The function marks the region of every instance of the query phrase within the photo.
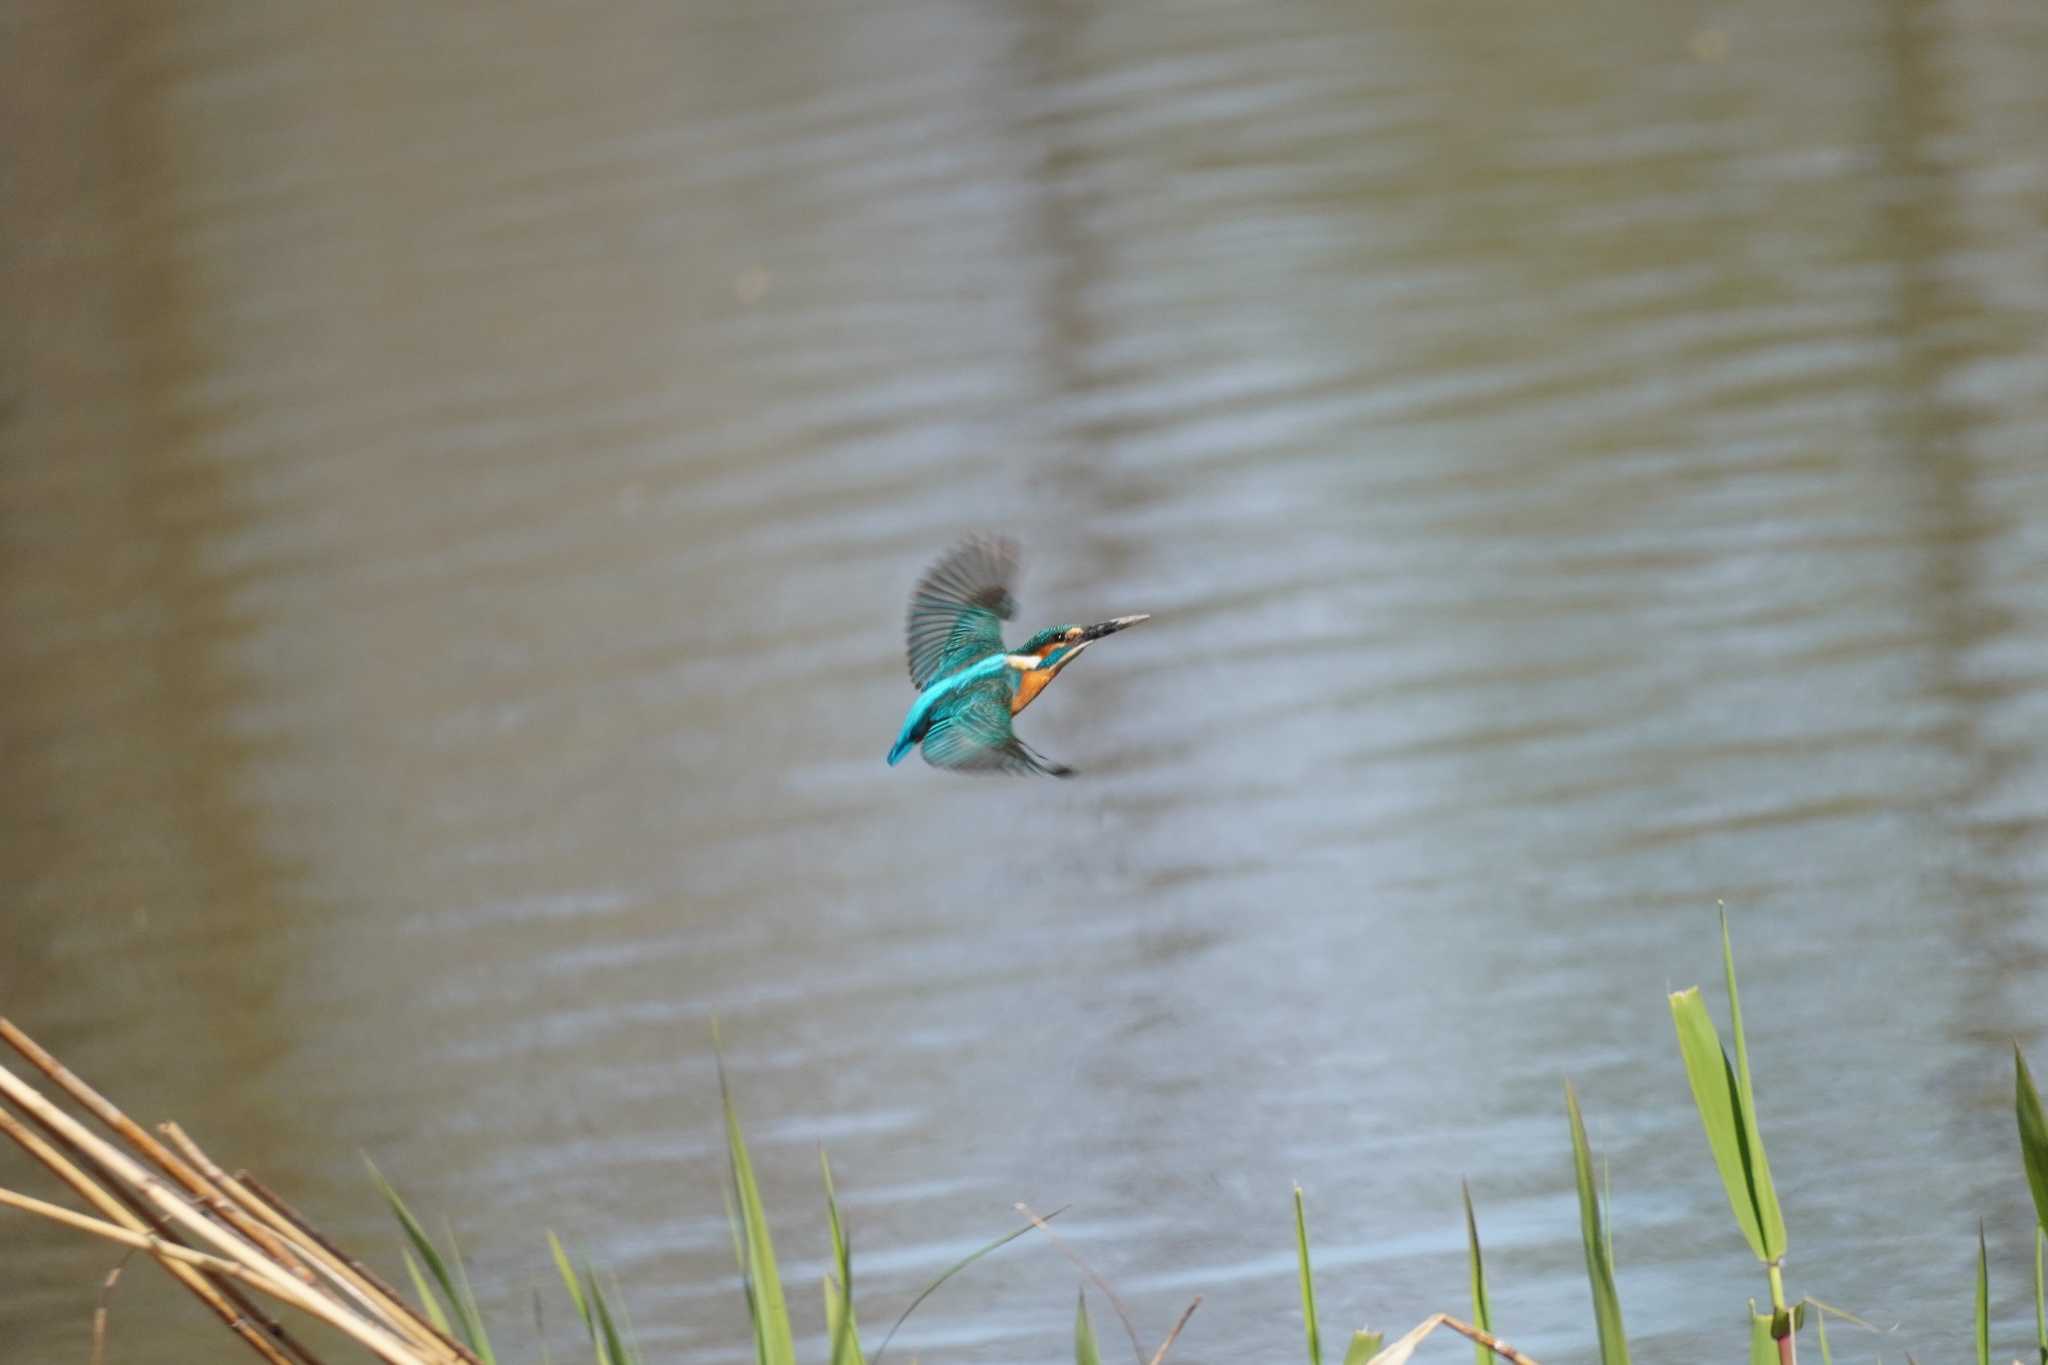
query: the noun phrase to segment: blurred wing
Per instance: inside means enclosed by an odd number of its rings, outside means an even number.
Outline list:
[[[922,755],[933,766],[956,770],[1013,773],[1042,773],[1066,777],[1072,770],[1039,756],[1014,735],[1011,722],[1010,689],[1003,678],[997,677],[969,684],[947,714],[931,725],[923,740]]]
[[[1000,623],[1013,617],[1016,606],[1010,590],[1020,562],[1016,543],[1004,538],[973,538],[959,545],[927,570],[911,596],[907,623],[908,663],[911,680],[918,689],[974,661],[1003,649]]]

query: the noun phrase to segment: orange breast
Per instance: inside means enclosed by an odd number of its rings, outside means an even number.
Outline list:
[[[1056,671],[1041,669],[1021,673],[1019,685],[1011,701],[1011,712],[1013,716],[1025,709],[1054,677]]]

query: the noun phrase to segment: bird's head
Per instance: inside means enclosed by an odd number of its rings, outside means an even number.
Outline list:
[[[1089,626],[1074,625],[1056,626],[1040,631],[1018,649],[1013,660],[1030,659],[1029,665],[1018,665],[1022,671],[1042,670],[1056,673],[1080,655],[1090,644],[1104,637],[1149,619],[1148,613],[1126,616]]]

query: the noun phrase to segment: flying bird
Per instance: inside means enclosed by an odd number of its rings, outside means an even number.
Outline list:
[[[934,564],[919,581],[911,597],[907,625],[909,674],[918,694],[887,757],[892,767],[920,743],[925,761],[939,768],[1069,776],[1073,770],[1038,754],[1013,733],[1012,719],[1093,642],[1150,618],[1145,614],[1123,616],[1090,626],[1064,625],[1043,629],[1012,651],[1004,647],[1000,626],[1017,611],[1011,589],[1020,563],[1016,543],[1002,537],[975,537],[960,544]]]

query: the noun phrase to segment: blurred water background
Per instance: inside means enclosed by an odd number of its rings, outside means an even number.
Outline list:
[[[1791,1226],[1790,1285],[1902,1328],[1859,1354],[1963,1355],[1976,1218],[1989,1220],[2000,1351],[2027,1341],[2029,1208],[2011,1124],[2008,1039],[2048,1056],[2048,152],[2048,9],[2014,0],[1772,3],[1005,3],[977,0],[295,6],[18,0],[0,12],[0,935],[0,1006],[145,1120],[170,1116],[391,1267],[396,1243],[358,1154],[455,1227],[520,1359],[549,1224],[616,1270],[653,1359],[750,1360],[724,1226],[709,1020],[720,1019],[804,1327],[820,1331],[821,1141],[849,1203],[864,1318],[881,1324],[946,1263],[1013,1224],[1012,1201],[1074,1206],[1061,1225],[1156,1338],[1199,1292],[1181,1360],[1289,1359],[1299,1348],[1288,1187],[1306,1186],[1330,1329],[1407,1324],[1465,1300],[1457,1180],[1471,1178],[1505,1330],[1544,1359],[1591,1349],[1560,1082],[1575,1079],[1608,1169],[1624,1310],[1641,1359],[1733,1358],[1759,1277],[1733,1227],[1691,1109],[1662,997],[1718,973],[1715,903],[1731,911],[1771,1152]],[[994,526],[1027,544],[1021,628],[1149,610],[1155,621],[1098,648],[1025,717],[1026,736],[1085,773],[1072,783],[973,781],[880,761],[908,700],[899,629],[910,582],[958,534]],[[1076,1272],[1030,1240],[949,1285],[900,1339],[923,1360],[1043,1361],[1065,1351]],[[108,1248],[10,1215],[0,1237],[0,1335],[6,1360],[80,1359]],[[137,1263],[114,1299],[114,1359],[218,1360],[219,1328]],[[46,1191],[24,1160],[0,1155],[0,1179]]]

